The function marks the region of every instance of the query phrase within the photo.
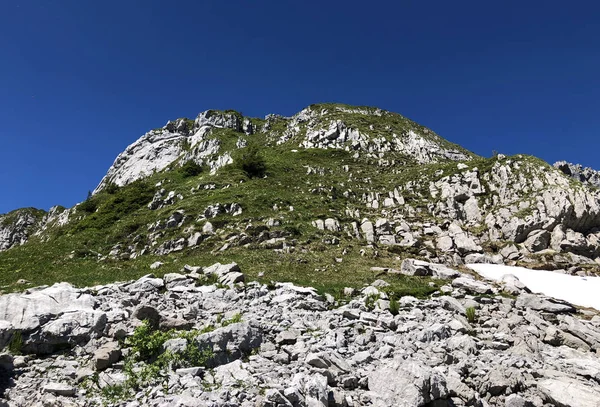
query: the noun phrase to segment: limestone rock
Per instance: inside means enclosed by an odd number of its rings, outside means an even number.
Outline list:
[[[562,377],[559,379],[545,379],[537,383],[537,387],[544,396],[547,402],[564,407],[598,407],[600,398],[600,391],[594,387],[586,385],[580,382],[567,377]]]
[[[96,350],[93,357],[94,367],[97,371],[101,371],[106,369],[110,367],[120,359],[121,355],[121,351],[117,342],[109,342]]]
[[[460,277],[453,280],[452,282],[452,286],[462,288],[470,292],[481,294],[489,294],[493,292],[494,288],[487,284],[477,280],[471,279],[464,277]]]
[[[519,295],[516,302],[516,306],[519,308],[529,308],[540,311],[544,311],[554,313],[571,313],[575,312],[575,308],[571,305],[564,303],[560,303],[555,300],[547,299],[543,299],[538,296],[531,294],[524,293]]]
[[[391,361],[384,364],[368,376],[369,390],[375,392],[380,403],[402,407],[423,406],[433,401],[446,399],[448,395],[445,378],[437,372],[426,366],[422,365],[415,361],[406,361],[402,363],[398,361]]]

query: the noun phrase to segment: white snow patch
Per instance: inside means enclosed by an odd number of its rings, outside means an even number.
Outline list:
[[[579,306],[590,307],[600,310],[600,277],[582,277],[542,270],[533,270],[521,267],[490,264],[468,264],[467,266],[482,276],[492,280],[500,281],[504,275],[511,274],[518,278],[520,281],[534,293],[540,293],[555,298],[560,299]]]

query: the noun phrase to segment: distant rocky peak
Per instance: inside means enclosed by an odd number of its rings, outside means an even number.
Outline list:
[[[237,131],[242,131],[243,117],[239,112],[231,110],[224,111],[212,110],[209,110],[199,113],[195,121],[195,126],[199,128],[203,126],[210,126],[220,128],[228,128]]]
[[[586,166],[585,169],[582,165],[569,163],[565,161],[557,161],[553,166],[561,171],[568,176],[581,182],[585,184],[591,185],[596,187],[600,187],[600,171],[595,170]]]

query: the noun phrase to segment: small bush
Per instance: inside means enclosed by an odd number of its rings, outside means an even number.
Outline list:
[[[380,294],[369,294],[365,299],[365,306],[369,311],[373,311],[377,302],[380,298]]]
[[[137,355],[137,360],[149,360],[157,358],[163,350],[163,344],[173,336],[171,332],[154,331],[147,320],[144,320],[142,324],[135,329],[133,335],[127,339],[126,344],[130,346],[133,353]]]
[[[79,204],[78,209],[79,209],[87,213],[93,213],[97,210],[98,206],[98,204],[97,200],[93,198],[90,198],[86,200]]]
[[[238,160],[237,164],[239,168],[243,170],[246,175],[250,178],[260,177],[264,177],[266,170],[266,165],[264,159],[260,153],[258,148],[255,144],[251,144],[246,147],[244,151]]]
[[[167,370],[172,370],[182,367],[207,366],[215,355],[211,348],[201,348],[194,338],[201,333],[210,332],[214,327],[210,326],[201,331],[196,330],[186,331],[178,331],[172,330],[166,331],[154,330],[148,321],[144,321],[125,342],[131,349],[130,355],[125,361],[124,370],[127,376],[126,388],[111,389],[111,393],[104,396],[109,398],[114,395],[131,395],[130,389],[137,390],[144,386],[152,385],[163,378]],[[183,351],[176,353],[165,351],[164,344],[168,339],[181,338],[186,340],[187,345]]]
[[[242,315],[239,313],[237,313],[230,318],[230,319],[222,321],[221,323],[222,327],[225,327],[232,324],[242,322]]]
[[[119,185],[118,187],[115,183],[109,183],[104,189],[105,192],[112,195],[113,194],[117,193],[119,189]]]
[[[151,201],[154,195],[155,188],[145,180],[138,180],[126,186],[120,188],[112,195],[100,194],[81,204],[77,207],[83,209],[92,215],[87,216],[75,226],[76,231],[92,228],[100,230],[105,229],[110,229],[119,220],[124,218],[143,207]]]
[[[391,297],[390,300],[389,309],[391,314],[395,316],[396,315],[398,315],[399,311],[399,304],[395,297]]]
[[[185,178],[187,178],[197,176],[203,172],[202,166],[201,166],[194,161],[190,160],[183,164],[179,169],[179,173]]]
[[[102,396],[108,401],[112,403],[116,403],[118,402],[127,400],[133,396],[131,389],[125,385],[119,384],[109,385],[102,388]]]
[[[8,345],[8,349],[11,354],[16,355],[21,354],[23,343],[22,335],[21,331],[15,331],[12,336],[10,343]]]
[[[476,312],[474,307],[468,307],[466,310],[466,316],[469,323],[474,323],[476,320]]]

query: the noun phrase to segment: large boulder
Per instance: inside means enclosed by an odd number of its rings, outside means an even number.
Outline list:
[[[494,289],[493,287],[483,282],[472,279],[465,277],[460,277],[452,280],[452,286],[464,289],[469,292],[473,292],[479,294],[489,294],[493,293]]]
[[[537,383],[538,390],[540,391],[547,402],[553,405],[564,407],[596,407],[600,406],[600,390],[596,387],[585,384],[581,381],[579,381],[566,377],[544,379]]]
[[[570,304],[551,299],[545,299],[536,295],[523,293],[516,299],[516,308],[526,309],[529,308],[538,311],[543,311],[553,313],[573,313],[577,310]]]
[[[9,321],[1,320],[0,321],[0,349],[2,349],[11,341],[13,333],[14,333],[14,329],[13,325]]]
[[[82,290],[77,289],[67,283],[58,283],[52,286],[24,294],[11,294],[0,296],[0,320],[6,321],[12,325],[12,329],[20,331],[23,338],[22,351],[28,353],[45,354],[86,342],[101,335],[106,325],[107,317],[105,313],[95,310],[96,300],[89,294]]]
[[[414,259],[406,259],[402,261],[400,272],[403,274],[411,276],[432,276],[440,278],[449,279],[460,276],[459,272],[441,264],[430,263]]]
[[[368,379],[368,386],[378,400],[374,405],[382,405],[402,407],[409,407],[422,406],[437,400],[444,400],[448,398],[448,392],[445,377],[430,367],[421,364],[415,361],[405,361],[393,360],[386,362],[369,374]]]
[[[107,317],[105,313],[98,311],[84,310],[66,312],[54,320],[43,325],[40,330],[34,332],[26,336],[22,349],[24,353],[46,354],[50,354],[56,351],[87,343],[90,339],[100,337],[107,323]]]
[[[196,344],[201,350],[209,349],[213,352],[213,356],[209,360],[208,364],[212,366],[218,366],[230,362],[250,353],[261,345],[263,338],[261,329],[247,322],[242,322],[229,325],[215,330],[211,332],[199,335],[195,339]]]
[[[203,270],[204,274],[208,276],[216,276],[219,282],[232,288],[236,283],[240,283],[245,281],[245,277],[236,263],[224,264],[216,263],[208,267]]]
[[[528,251],[534,253],[548,248],[550,241],[551,233],[545,230],[537,230],[530,233],[527,238],[523,244]]]
[[[24,294],[11,294],[0,296],[0,320],[5,320],[10,322],[16,329],[24,331],[32,331],[54,318],[63,313],[86,310],[93,310],[96,305],[95,299],[90,295],[83,292],[67,283],[57,283],[50,287]]]

